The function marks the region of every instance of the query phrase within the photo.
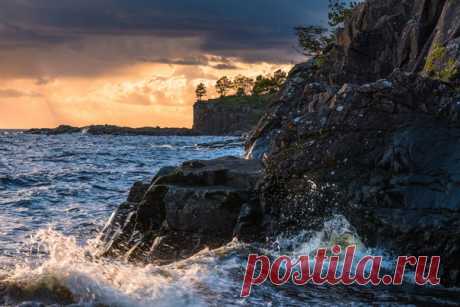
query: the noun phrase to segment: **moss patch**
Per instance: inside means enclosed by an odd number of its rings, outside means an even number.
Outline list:
[[[428,55],[424,69],[425,72],[430,76],[437,79],[447,82],[451,81],[457,77],[458,73],[458,64],[456,60],[451,58],[447,60],[447,63],[441,66],[442,61],[446,58],[447,52],[446,48],[440,44],[436,44],[433,49],[431,53]]]
[[[455,79],[458,74],[457,62],[453,59],[449,59],[446,65],[439,73],[439,79],[443,81],[448,82],[454,79]]]

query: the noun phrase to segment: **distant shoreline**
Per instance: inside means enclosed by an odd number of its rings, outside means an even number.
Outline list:
[[[205,134],[193,129],[187,128],[172,128],[150,127],[143,127],[139,128],[125,127],[113,125],[93,125],[82,127],[76,127],[68,125],[61,125],[55,128],[44,128],[22,129],[8,129],[9,131],[21,131],[26,134],[51,135],[71,134],[78,133],[93,135],[134,135],[157,136],[200,136]],[[210,135],[223,136],[240,136],[245,132],[241,131],[237,131],[235,132],[222,134],[218,133]],[[1,129],[6,131],[6,129]]]

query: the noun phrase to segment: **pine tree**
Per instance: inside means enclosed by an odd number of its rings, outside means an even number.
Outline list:
[[[204,83],[199,83],[197,87],[195,92],[198,101],[202,101],[202,98],[207,95],[207,91],[206,87]]]
[[[226,76],[224,76],[217,81],[215,87],[218,94],[220,94],[221,97],[225,97],[229,91],[233,88],[233,82]]]

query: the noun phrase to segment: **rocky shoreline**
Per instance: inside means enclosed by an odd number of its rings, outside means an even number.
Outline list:
[[[230,242],[234,237],[250,241],[262,233],[258,228],[260,213],[259,203],[255,187],[263,171],[261,162],[254,160],[246,160],[233,157],[225,157],[207,161],[189,161],[178,167],[168,167],[161,169],[149,185],[138,181],[131,189],[127,201],[117,209],[101,234],[104,255],[121,256],[134,261],[151,262],[163,264],[186,258],[206,247],[215,248]]]
[[[447,47],[445,55],[434,63],[441,68],[454,60],[460,63],[460,29],[457,20],[460,13],[460,3],[452,1],[376,0],[366,2],[356,8],[338,38],[335,46],[325,54],[325,61],[320,65],[314,60],[296,66],[291,72],[285,85],[274,99],[269,110],[251,133],[246,145],[248,159],[226,158],[210,161],[190,161],[177,168],[162,169],[150,184],[135,183],[127,202],[121,205],[102,234],[106,255],[123,255],[133,260],[164,263],[187,257],[206,246],[217,247],[237,237],[245,241],[264,241],[281,233],[286,234],[318,229],[334,214],[344,215],[357,231],[366,246],[383,248],[396,255],[442,255],[441,282],[447,286],[460,286],[460,112],[460,95],[457,76],[448,82],[428,76],[424,68],[430,53],[440,44]]]
[[[63,134],[82,133],[93,135],[138,135],[161,136],[171,136],[175,135],[180,136],[195,136],[201,134],[191,129],[183,128],[171,128],[149,127],[137,128],[123,127],[111,125],[94,125],[82,127],[75,127],[67,125],[61,125],[55,128],[38,128],[26,130],[23,133],[30,134],[57,135]]]
[[[268,104],[264,103],[269,98],[261,97],[245,96],[243,97],[227,97],[205,102],[197,102],[194,106],[194,113],[193,128],[172,128],[150,127],[133,128],[129,127],[123,127],[112,125],[93,125],[82,127],[76,127],[68,125],[61,125],[55,128],[36,128],[22,131],[27,134],[54,135],[81,133],[92,135],[128,135],[161,136],[198,136],[202,135],[211,136],[240,136],[248,134],[263,114]],[[223,99],[232,99],[236,101],[229,102]]]

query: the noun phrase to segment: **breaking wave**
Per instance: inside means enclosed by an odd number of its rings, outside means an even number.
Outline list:
[[[247,306],[360,305],[374,304],[411,305],[456,304],[459,300],[458,291],[442,289],[418,289],[409,285],[403,288],[330,287],[318,286],[293,287],[288,285],[278,288],[268,284],[255,288],[252,296],[242,300],[239,295],[248,253],[266,254],[275,257],[281,253],[294,257],[312,252],[322,246],[356,244],[363,253],[369,252],[345,217],[337,216],[326,222],[320,231],[303,233],[289,237],[281,237],[272,245],[248,245],[235,241],[217,250],[204,250],[188,259],[165,266],[145,265],[98,257],[96,237],[117,205],[126,199],[127,192],[134,181],[141,180],[148,181],[160,167],[177,164],[190,159],[206,159],[227,155],[243,155],[241,140],[234,138],[195,137],[156,137],[93,136],[80,134],[48,137],[12,133],[0,135],[0,247],[0,306],[15,306],[24,302],[79,306]],[[382,251],[371,251],[380,256]]]

